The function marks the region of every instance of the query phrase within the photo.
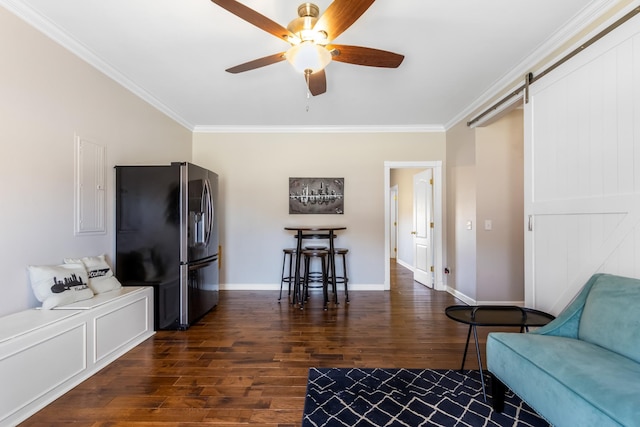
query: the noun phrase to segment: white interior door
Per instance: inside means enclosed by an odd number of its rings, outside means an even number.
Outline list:
[[[389,202],[390,210],[389,214],[390,222],[390,231],[389,236],[390,240],[389,244],[390,250],[390,257],[393,259],[397,259],[398,241],[397,237],[398,235],[398,186],[396,185],[390,189],[390,198]]]
[[[433,169],[428,169],[420,173],[414,175],[413,184],[414,197],[413,206],[414,211],[413,215],[414,221],[413,235],[414,239],[414,280],[432,288],[434,284],[433,273],[433,174]]]

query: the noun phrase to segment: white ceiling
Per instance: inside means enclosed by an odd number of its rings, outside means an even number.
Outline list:
[[[405,59],[398,69],[384,69],[333,62],[327,68],[327,93],[308,99],[305,81],[286,61],[236,75],[223,71],[231,66],[287,50],[288,44],[240,19],[208,0],[0,0],[3,5],[187,127],[196,130],[227,130],[279,128],[444,129],[463,119],[489,95],[523,74],[554,45],[570,36],[616,2],[607,0],[379,0],[352,26],[336,39],[336,43],[371,47],[405,54]],[[295,17],[300,0],[239,0],[283,26]],[[322,14],[331,0],[316,0]]]

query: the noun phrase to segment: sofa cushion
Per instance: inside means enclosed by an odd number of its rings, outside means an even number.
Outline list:
[[[505,333],[490,333],[487,343],[488,369],[501,380],[509,378],[508,386],[551,422],[560,425],[602,426],[607,425],[635,425],[640,418],[640,405],[636,404],[640,391],[640,365],[632,360],[591,343],[570,338],[529,334]]]
[[[640,280],[608,275],[604,275],[599,277],[591,289],[587,297],[580,321],[578,335],[579,339],[604,347],[640,363]]]

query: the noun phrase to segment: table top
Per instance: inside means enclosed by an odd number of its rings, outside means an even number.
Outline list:
[[[346,230],[346,226],[287,226],[283,229],[291,231],[327,231]]]
[[[512,326],[516,327],[541,326],[545,325],[555,318],[553,315],[537,310],[515,306],[470,306],[456,305],[445,308],[445,314],[451,319],[463,323],[476,326]]]

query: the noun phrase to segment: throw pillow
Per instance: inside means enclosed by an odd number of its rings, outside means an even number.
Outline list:
[[[88,277],[87,272],[83,264],[74,264],[55,265],[45,266],[29,266],[28,269],[32,288],[36,297],[43,304],[42,309],[48,309],[73,303],[79,301],[92,298],[94,294],[88,286]]]
[[[65,258],[64,263],[79,263],[84,265],[87,271],[89,280],[88,285],[96,295],[102,293],[121,288],[121,284],[114,275],[110,267],[106,261],[105,255],[99,255],[101,256],[84,257],[79,259],[71,258]]]

